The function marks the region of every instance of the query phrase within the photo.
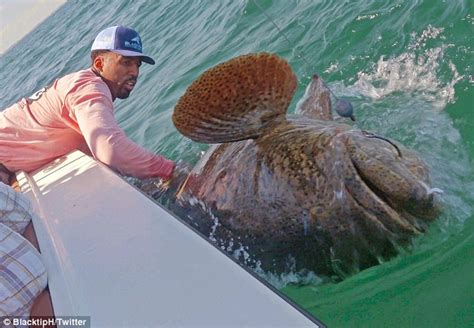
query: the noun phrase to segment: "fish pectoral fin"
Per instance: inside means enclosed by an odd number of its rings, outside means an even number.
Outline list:
[[[205,72],[190,85],[175,107],[172,119],[176,127],[183,135],[197,142],[210,143],[222,143],[256,138],[261,134],[261,130],[271,121],[279,117],[284,117],[294,94],[297,84],[296,77],[289,64],[283,59],[273,54],[265,53],[259,53],[240,56],[218,65]]]

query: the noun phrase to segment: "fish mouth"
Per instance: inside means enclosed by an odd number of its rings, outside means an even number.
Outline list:
[[[352,195],[354,201],[366,211],[372,214],[372,218],[375,218],[386,230],[398,235],[401,233],[401,235],[418,235],[427,230],[427,225],[423,223],[423,221],[418,220],[410,213],[404,209],[400,209],[387,195],[373,184],[369,179],[365,178],[357,168],[358,167],[354,165],[362,183],[366,186],[367,191],[369,191],[369,196],[376,200],[376,202],[382,205],[383,210],[378,209],[374,211],[373,208],[367,208],[357,197],[357,195]]]
[[[417,235],[427,230],[427,225],[421,221],[404,209],[399,208],[396,203],[392,200],[368,178],[363,173],[355,162],[351,160],[352,165],[356,176],[355,182],[359,184],[358,188],[352,188],[350,184],[346,184],[346,189],[358,209],[369,222],[377,227],[377,230],[381,230],[392,237],[398,236],[395,239],[408,235]]]
[[[427,225],[424,221],[417,219],[417,212],[409,210],[411,207],[402,208],[396,203],[386,194],[381,190],[361,173],[355,165],[355,167],[357,172],[360,176],[362,180],[373,193],[378,197],[390,208],[394,211],[400,213],[400,217],[404,219],[407,224],[411,225],[415,231],[416,234],[427,231]]]
[[[347,144],[351,169],[346,178],[346,188],[357,208],[364,218],[368,219],[388,232],[398,235],[416,235],[427,230],[427,222],[431,221],[440,214],[440,205],[436,198],[436,194],[441,193],[440,189],[428,187],[429,176],[417,173],[413,166],[426,168],[422,162],[414,155],[401,150],[397,145],[384,138],[363,133],[361,139],[361,135],[350,134]]]

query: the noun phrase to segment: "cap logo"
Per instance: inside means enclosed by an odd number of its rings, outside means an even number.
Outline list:
[[[142,52],[142,48],[141,41],[139,36],[137,36],[133,38],[124,42],[125,47],[130,48],[132,48],[140,52]]]

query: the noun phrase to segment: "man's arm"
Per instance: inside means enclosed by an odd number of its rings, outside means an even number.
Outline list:
[[[79,128],[85,139],[94,157],[105,164],[125,175],[133,176],[138,178],[159,177],[166,180],[170,178],[175,164],[162,156],[153,154],[131,141],[117,123],[113,113],[113,106],[111,98],[101,90],[94,88],[85,92],[81,92],[82,95],[70,97],[69,104],[76,117]]]

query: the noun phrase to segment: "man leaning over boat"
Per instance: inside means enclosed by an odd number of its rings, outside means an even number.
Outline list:
[[[25,196],[15,191],[9,186],[14,179],[14,172],[18,171],[33,172],[51,161],[77,149],[92,156],[121,174],[138,178],[159,177],[165,181],[172,180],[175,163],[160,155],[151,153],[130,140],[119,126],[114,116],[114,99],[126,99],[135,87],[142,62],[153,65],[156,61],[143,53],[141,38],[135,30],[124,26],[114,26],[105,29],[99,33],[92,44],[91,53],[92,64],[90,68],[70,74],[55,80],[53,84],[41,89],[28,98],[24,98],[12,106],[0,112],[0,316],[29,316],[34,300],[46,287],[46,273],[39,253],[29,241],[36,242],[31,236],[31,218],[34,214],[28,201]]]
[[[119,25],[102,30],[94,40],[91,51],[92,64],[90,68],[70,74],[56,80],[53,84],[38,91],[33,95],[18,102],[0,113],[0,164],[4,165],[0,171],[5,173],[22,170],[28,172],[34,171],[53,160],[77,149],[90,155],[122,174],[139,178],[159,177],[167,181],[173,174],[174,162],[144,149],[130,140],[119,126],[114,116],[113,100],[127,98],[135,87],[141,63],[155,64],[154,59],[142,53],[142,44],[139,34],[130,28]]]

